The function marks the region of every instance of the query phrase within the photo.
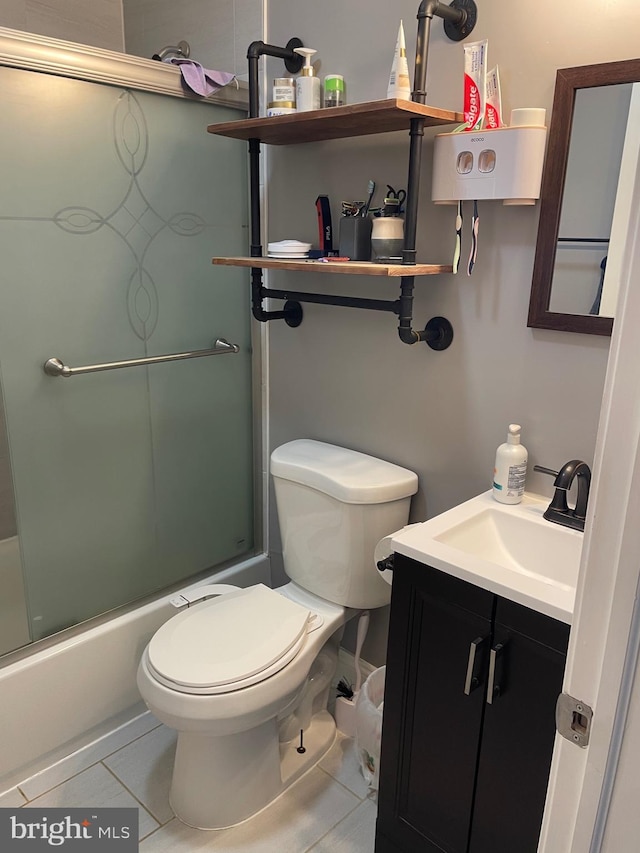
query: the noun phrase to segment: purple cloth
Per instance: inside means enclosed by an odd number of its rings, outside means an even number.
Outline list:
[[[185,85],[198,95],[206,97],[214,93],[235,79],[235,75],[231,73],[206,69],[199,63],[189,59],[173,57],[165,61],[179,66]]]

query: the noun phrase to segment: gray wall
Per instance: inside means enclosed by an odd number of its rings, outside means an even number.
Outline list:
[[[190,57],[209,69],[232,72],[246,79],[247,75],[247,48],[250,43],[262,37],[262,0],[209,0],[205,3],[200,0],[124,0],[124,20],[127,53],[149,57],[166,45],[175,45],[183,39],[189,43],[191,50]]]
[[[2,0],[0,7],[0,26],[27,31],[41,35],[85,44],[116,51],[123,51],[123,27],[122,0]]]
[[[480,203],[480,239],[477,263],[471,279],[464,273],[416,279],[415,326],[421,328],[432,316],[442,314],[454,324],[455,340],[448,350],[438,354],[423,344],[408,347],[398,341],[393,317],[382,313],[306,305],[303,325],[294,330],[277,321],[270,325],[270,425],[272,446],[297,437],[313,437],[364,451],[416,470],[421,488],[412,505],[412,521],[424,520],[490,487],[495,452],[511,420],[521,423],[531,462],[555,467],[576,456],[592,462],[609,342],[606,338],[528,329],[526,325],[539,207],[505,207],[499,202]],[[606,9],[588,0],[576,20],[575,9],[545,0],[519,2],[514,11],[498,0],[480,0],[474,39],[489,38],[489,65],[500,64],[505,116],[514,107],[540,106],[551,110],[556,68],[636,57],[640,8],[629,0]],[[363,198],[369,177],[381,184],[406,185],[407,136],[388,134],[364,139],[269,149],[269,239],[317,239],[314,201],[319,192],[331,195],[335,221],[341,199]],[[344,73],[350,102],[384,98],[400,16],[404,19],[409,54],[414,53],[416,3],[403,0],[390,4],[366,2],[302,4],[289,0],[269,0],[268,41],[283,45],[294,34],[319,51],[320,73]],[[418,259],[448,264],[453,251],[454,209],[430,204],[431,131],[424,145],[418,248]],[[437,19],[433,24],[428,69],[428,102],[436,106],[462,108],[463,45],[447,40]],[[278,274],[270,276],[271,285],[393,299],[398,289],[391,283],[371,278]],[[386,613],[374,618],[364,657],[376,664],[384,660]],[[543,475],[529,475],[528,489],[549,494],[551,484]],[[271,523],[274,558],[280,548],[274,509]],[[470,208],[467,203],[463,260],[468,256]],[[272,62],[268,76],[278,76],[282,65]]]

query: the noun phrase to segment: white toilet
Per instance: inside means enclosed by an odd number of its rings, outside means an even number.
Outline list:
[[[418,489],[415,473],[367,455],[312,440],[296,440],[273,451],[271,461],[286,573],[292,582],[274,591],[260,584],[246,589],[220,585],[197,588],[180,613],[172,617],[153,635],[138,668],[138,687],[148,707],[158,719],[179,732],[170,799],[175,814],[186,824],[203,829],[219,829],[239,823],[262,809],[322,758],[335,739],[335,724],[326,707],[344,624],[355,612],[388,604],[391,587],[381,578],[372,558],[377,541],[407,524],[411,496]]]

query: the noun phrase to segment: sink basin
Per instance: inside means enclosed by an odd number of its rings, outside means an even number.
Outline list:
[[[490,490],[422,524],[414,525],[396,534],[392,544],[396,551],[565,622],[571,623],[584,534],[547,521],[542,516],[550,500],[528,493],[518,505],[504,505],[495,501]]]
[[[523,517],[519,514],[491,506],[434,537],[437,541],[513,571],[553,584],[575,589],[577,574],[581,552],[582,536],[566,536],[563,529],[543,520],[543,526],[539,525],[537,518]]]

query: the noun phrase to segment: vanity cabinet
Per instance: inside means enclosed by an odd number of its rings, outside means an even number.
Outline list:
[[[570,626],[396,553],[391,610],[381,753],[376,853],[536,853],[555,735],[555,704],[561,690]]]

